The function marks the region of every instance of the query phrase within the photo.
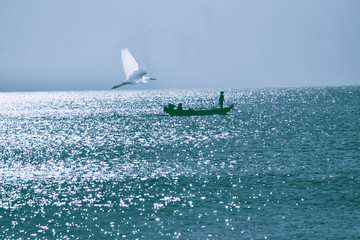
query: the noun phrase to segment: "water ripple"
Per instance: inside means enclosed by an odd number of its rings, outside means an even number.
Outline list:
[[[180,117],[167,117],[161,110],[165,104],[182,102],[185,108],[203,109],[217,106],[218,91],[199,90],[64,92],[0,93],[0,222],[2,238],[61,238],[65,239],[84,238],[198,238],[203,239],[236,238],[355,238],[359,236],[356,224],[359,220],[360,171],[358,167],[360,135],[358,126],[360,87],[333,88],[267,89],[261,90],[225,90],[227,104],[235,103],[236,108],[226,116]]]

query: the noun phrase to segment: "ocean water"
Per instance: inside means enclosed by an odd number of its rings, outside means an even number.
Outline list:
[[[51,92],[0,93],[0,239],[11,239],[200,239],[360,239],[360,86],[347,87],[297,88],[280,89],[225,90],[226,105],[235,103],[235,109],[225,116],[169,117],[161,111],[164,105],[182,102],[184,108],[202,109],[216,107],[219,91],[207,90],[178,90]]]

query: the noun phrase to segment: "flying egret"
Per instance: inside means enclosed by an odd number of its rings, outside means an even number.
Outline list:
[[[113,89],[118,88],[129,84],[134,85],[132,84],[143,83],[147,83],[149,79],[150,80],[155,80],[157,79],[146,76],[147,72],[139,68],[138,64],[127,48],[123,48],[125,49],[122,49],[121,56],[123,65],[124,73],[125,71],[126,80],[117,85],[111,88]]]

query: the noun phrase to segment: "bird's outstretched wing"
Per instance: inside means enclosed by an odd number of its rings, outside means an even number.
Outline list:
[[[130,79],[129,78],[135,71],[139,70],[138,64],[127,48],[123,48],[122,51],[121,56],[124,70],[126,77],[126,79]]]
[[[132,83],[126,82],[124,82],[120,84],[113,87],[111,88],[114,89],[127,85]]]

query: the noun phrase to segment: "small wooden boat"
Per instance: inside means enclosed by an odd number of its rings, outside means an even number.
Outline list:
[[[171,116],[195,116],[214,115],[226,115],[234,106],[234,104],[230,105],[229,107],[213,109],[205,110],[197,110],[191,109],[191,108],[187,110],[180,109],[176,109],[175,110],[174,105],[170,104],[169,105],[164,107],[163,110]]]

